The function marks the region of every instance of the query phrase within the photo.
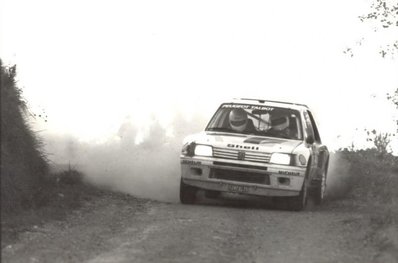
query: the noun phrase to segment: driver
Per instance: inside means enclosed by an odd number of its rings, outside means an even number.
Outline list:
[[[255,132],[255,129],[252,120],[249,119],[247,114],[245,110],[239,108],[237,109],[233,109],[229,114],[229,123],[231,127],[234,131],[241,132]]]
[[[289,126],[290,124],[289,118],[288,116],[285,116],[281,117],[274,119],[271,121],[272,125],[271,133],[272,133],[279,136],[287,137],[291,137]]]

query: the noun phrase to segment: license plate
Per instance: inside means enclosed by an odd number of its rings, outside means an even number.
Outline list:
[[[228,186],[228,190],[229,192],[240,193],[245,193],[249,192],[249,187],[247,186],[233,185],[229,184]]]

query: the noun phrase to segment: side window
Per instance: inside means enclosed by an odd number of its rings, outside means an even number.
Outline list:
[[[321,139],[318,131],[317,126],[312,115],[310,111],[308,111],[308,115],[313,129],[314,134],[314,138],[316,142],[321,143]]]
[[[304,114],[305,121],[306,127],[306,131],[309,137],[310,136],[314,136],[314,132],[310,118],[307,111],[305,111]]]

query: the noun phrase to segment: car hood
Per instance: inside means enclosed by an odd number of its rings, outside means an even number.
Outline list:
[[[252,150],[266,152],[279,152],[290,153],[298,146],[303,143],[302,141],[260,136],[252,135],[236,134],[216,132],[202,132],[197,134],[192,135],[186,138],[185,142],[194,142],[198,144],[203,144],[210,145],[214,147],[227,148],[233,148],[245,150]]]

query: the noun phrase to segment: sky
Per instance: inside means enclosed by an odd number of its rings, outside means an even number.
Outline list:
[[[18,68],[18,81],[32,113],[48,117],[32,120],[33,129],[55,134],[73,135],[87,141],[105,141],[115,135],[126,120],[144,131],[155,117],[165,126],[171,125],[176,112],[188,118],[199,117],[208,120],[221,101],[236,97],[248,97],[297,102],[308,104],[316,116],[324,142],[332,149],[350,145],[353,141],[360,146],[365,144],[363,128],[387,132],[397,131],[392,120],[397,111],[386,99],[386,93],[395,91],[398,86],[398,56],[381,58],[378,52],[380,46],[398,37],[397,29],[374,32],[376,27],[370,23],[361,23],[358,17],[369,11],[370,0],[306,1],[197,1],[47,0],[0,0],[0,56],[5,64],[16,64]],[[351,47],[353,56],[343,52]],[[398,142],[392,145],[398,153]]]

